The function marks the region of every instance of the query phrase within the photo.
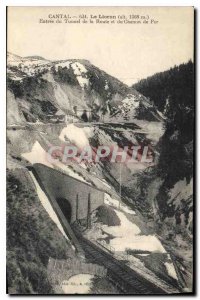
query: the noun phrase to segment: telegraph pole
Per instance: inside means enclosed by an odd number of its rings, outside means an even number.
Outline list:
[[[88,197],[88,204],[87,219],[87,229],[91,228],[91,219],[90,215],[91,211],[91,200],[90,196],[91,196],[89,192]]]
[[[78,207],[79,203],[78,194],[76,196],[76,221],[78,221]]]
[[[119,180],[120,184],[120,195],[119,206],[119,210],[120,208],[121,194],[121,160],[120,162],[120,176]]]

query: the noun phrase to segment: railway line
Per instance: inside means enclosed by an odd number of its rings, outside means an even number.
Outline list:
[[[118,288],[120,290],[125,294],[154,295],[160,294],[161,295],[168,294],[167,291],[157,286],[143,277],[123,263],[114,258],[111,254],[103,250],[99,247],[90,241],[83,237],[81,233],[76,230],[74,232],[78,239],[80,244],[85,252],[85,257],[91,261],[98,263],[106,267],[108,271],[108,275],[111,279],[111,280]]]

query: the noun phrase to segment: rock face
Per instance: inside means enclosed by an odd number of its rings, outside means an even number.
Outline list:
[[[7,116],[8,124],[11,125],[21,125],[26,123],[25,117],[24,116],[17,103],[14,95],[12,91],[8,90],[7,93]]]
[[[89,120],[99,121],[100,120],[116,122],[131,122],[135,119],[153,121],[161,121],[162,119],[152,103],[134,89],[127,86],[118,80],[99,69],[86,60],[73,60],[55,61],[51,62],[40,57],[34,56],[25,58],[9,53],[7,56],[8,67],[7,71],[8,79],[8,88],[13,94],[18,108],[22,113],[27,122],[34,122],[38,121],[46,123],[63,120],[61,116],[76,116],[80,119],[85,110],[89,115]],[[12,124],[12,118],[8,117],[8,124]]]

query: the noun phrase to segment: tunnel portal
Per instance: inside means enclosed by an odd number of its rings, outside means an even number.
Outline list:
[[[67,199],[63,198],[59,197],[61,198],[58,198],[56,199],[59,206],[62,212],[66,218],[69,223],[71,222],[72,210],[70,203]]]
[[[104,203],[104,191],[101,190],[92,185],[72,177],[60,171],[46,166],[41,164],[33,164],[33,172],[43,188],[45,192],[48,196],[55,210],[59,208],[64,215],[69,224],[73,223],[77,220],[86,219],[90,210],[90,213],[96,209]]]

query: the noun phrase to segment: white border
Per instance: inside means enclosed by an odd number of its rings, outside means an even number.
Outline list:
[[[162,1],[158,0],[140,0],[112,0],[81,1],[76,0],[72,1],[48,0],[49,1],[39,0],[25,0],[21,1],[15,0],[0,0],[0,35],[1,39],[0,54],[1,69],[0,70],[0,121],[1,139],[0,156],[1,160],[0,164],[1,168],[0,177],[0,211],[1,215],[0,220],[0,291],[1,299],[5,299],[9,296],[6,293],[6,229],[6,194],[5,190],[6,184],[6,161],[5,163],[6,153],[6,6],[194,6],[199,14],[200,0],[183,0],[181,1],[175,0]],[[198,118],[200,113],[198,104],[196,108],[197,124],[197,139],[199,142],[200,134]],[[199,226],[198,217],[199,215],[197,210],[196,213],[196,235],[198,232]],[[198,88],[200,83],[196,73],[197,79],[196,94],[196,103],[197,105]],[[198,207],[198,188],[196,185],[196,211]],[[197,52],[199,41],[196,39],[196,61],[198,58],[198,52]],[[196,274],[196,279],[197,293],[199,283],[198,274]],[[199,34],[199,24],[197,21],[196,30]],[[197,163],[197,171],[199,171],[200,164],[198,160]],[[198,153],[199,145],[197,144],[196,152]],[[178,299],[174,296],[171,296],[170,299]],[[141,299],[146,297],[139,297],[133,296],[136,298]],[[197,247],[199,250],[199,235]],[[186,298],[193,298],[190,296],[186,296]],[[39,300],[43,296],[38,296]],[[196,72],[197,74],[197,64],[196,66]],[[106,296],[103,298],[107,298],[110,296]]]

